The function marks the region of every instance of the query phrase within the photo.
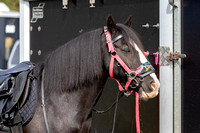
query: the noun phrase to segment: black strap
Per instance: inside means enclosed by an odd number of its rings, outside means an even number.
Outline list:
[[[17,125],[10,127],[10,133],[24,133],[23,130],[22,125],[23,124],[19,123]]]
[[[11,133],[24,133],[22,125],[22,119],[20,114],[18,113],[20,112],[17,112],[13,122],[14,126],[9,126],[10,130]]]
[[[117,96],[117,97],[116,101],[111,104],[106,110],[102,110],[101,112],[101,110],[97,110],[93,108],[92,111],[98,114],[102,114],[108,112],[111,108],[115,106],[118,101],[119,99],[120,101],[120,99],[124,94],[125,93],[120,91],[118,95],[120,96]]]

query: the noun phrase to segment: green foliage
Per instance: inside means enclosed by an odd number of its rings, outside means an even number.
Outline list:
[[[19,0],[0,0],[0,2],[4,2],[10,9],[11,10],[15,11],[19,11]]]

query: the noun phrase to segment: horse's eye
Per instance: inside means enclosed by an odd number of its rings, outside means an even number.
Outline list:
[[[130,53],[130,50],[128,46],[127,45],[123,45],[122,48],[123,51],[128,53],[129,51]]]
[[[128,46],[125,42],[125,41],[122,40],[122,43],[114,43],[114,46],[117,48],[122,50],[123,51],[128,53],[129,51],[130,53],[130,50]]]
[[[124,44],[123,45],[121,44],[115,44],[115,46],[114,44],[115,48],[121,49],[123,51],[128,53],[129,51],[130,53],[130,50],[128,46]]]

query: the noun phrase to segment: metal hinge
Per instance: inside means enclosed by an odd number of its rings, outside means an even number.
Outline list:
[[[159,48],[159,53],[160,57],[159,64],[161,66],[166,66],[170,65],[170,62],[168,58],[166,57],[169,55],[170,51],[170,47],[167,47],[163,46]]]
[[[168,0],[170,5],[176,8],[178,8],[178,7],[175,3],[174,5],[174,1],[172,0]]]

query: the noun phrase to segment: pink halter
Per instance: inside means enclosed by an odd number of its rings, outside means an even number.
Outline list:
[[[113,45],[113,41],[112,41],[110,32],[107,30],[107,26],[105,26],[104,29],[104,34],[105,32],[108,48],[109,53],[111,53],[111,57],[109,69],[109,73],[110,77],[116,80],[118,84],[119,90],[121,91],[125,91],[129,93],[130,94],[132,94],[133,90],[129,91],[131,90],[128,89],[130,85],[133,80],[137,80],[134,78],[138,77],[142,79],[146,76],[155,71],[154,70],[154,69],[149,62],[145,62],[145,63],[138,67],[136,71],[132,71],[124,62],[118,55],[115,50]],[[121,65],[127,74],[128,78],[128,81],[126,83],[124,89],[119,82],[119,80],[114,78],[113,73],[114,66],[114,62],[115,60]],[[122,38],[124,36],[120,35],[114,39],[114,42]]]
[[[130,90],[128,89],[132,81],[138,81],[134,78],[138,77],[140,78],[140,82],[139,83],[136,87],[136,88],[140,87],[144,77],[148,75],[153,72],[154,72],[154,69],[149,62],[146,62],[138,67],[136,71],[131,71],[131,70],[117,54],[114,48],[113,43],[114,42],[115,42],[123,37],[124,36],[120,35],[113,40],[115,41],[112,41],[110,32],[107,30],[107,26],[105,26],[104,29],[104,34],[105,32],[108,48],[110,54],[111,52],[111,57],[109,69],[109,73],[110,77],[116,80],[118,84],[119,90],[121,91],[125,91],[129,93],[130,94],[132,94],[133,90]],[[125,88],[123,88],[119,82],[119,80],[115,79],[113,75],[114,63],[115,60],[123,67],[127,74],[128,78],[128,80],[125,85]],[[140,127],[139,110],[139,95],[136,91],[135,93],[135,109],[136,127],[136,132],[139,133],[140,133]]]

